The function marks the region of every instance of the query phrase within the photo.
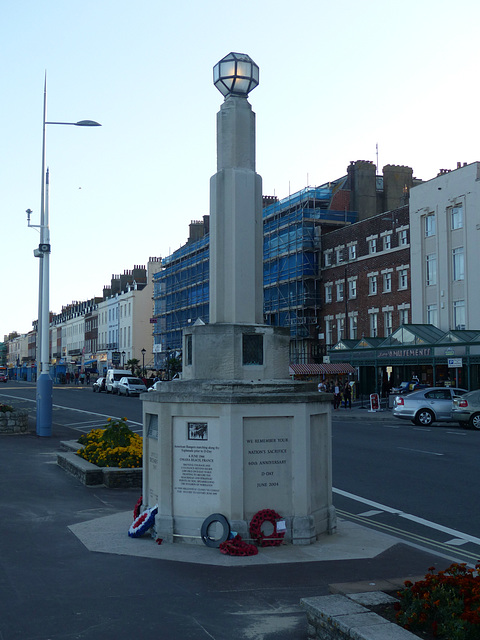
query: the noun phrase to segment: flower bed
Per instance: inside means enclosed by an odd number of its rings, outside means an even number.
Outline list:
[[[97,485],[102,484],[109,488],[142,487],[142,454],[143,438],[129,429],[127,425],[127,419],[115,420],[109,418],[105,429],[95,429],[82,436],[76,441],[62,443],[63,448],[67,449],[67,453],[57,453],[57,464],[69,473],[75,476],[85,485]]]
[[[455,563],[445,570],[435,573],[435,568],[430,568],[424,579],[414,583],[407,581],[403,590],[398,593],[399,600],[396,617],[397,623],[410,630],[428,634],[434,637],[446,640],[475,640],[480,638],[480,562],[476,565],[475,569],[467,568],[466,564],[459,564]]]
[[[127,425],[127,419],[115,420],[108,418],[106,429],[95,429],[80,437],[78,442],[85,446],[77,451],[77,455],[100,467],[137,468],[142,467],[143,438],[131,431]]]

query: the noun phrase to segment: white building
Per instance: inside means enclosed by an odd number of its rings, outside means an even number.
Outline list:
[[[153,333],[150,321],[153,315],[153,276],[161,267],[161,258],[150,258],[146,270],[143,266],[143,281],[138,281],[130,276],[135,275],[135,269],[140,273],[140,268],[136,266],[133,272],[125,272],[124,276],[117,276],[112,278],[112,288],[118,283],[122,283],[122,288],[108,296],[98,305],[98,348],[97,352],[98,370],[100,374],[113,365],[113,353],[120,354],[120,359],[117,366],[122,366],[132,359],[136,359],[148,369],[153,365]],[[144,358],[142,352],[143,348],[145,351]]]
[[[442,170],[438,176],[411,189],[410,196],[412,322],[418,324],[430,323],[445,331],[459,329],[480,329],[480,301],[477,278],[480,272],[480,162],[469,164],[457,165],[457,169],[452,171]]]
[[[7,366],[12,367],[22,365],[28,361],[28,339],[27,334],[21,334],[8,341]]]

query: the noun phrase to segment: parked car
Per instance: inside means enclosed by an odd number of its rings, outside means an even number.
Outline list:
[[[131,371],[122,369],[109,369],[107,370],[105,386],[106,384],[106,392],[114,394],[118,392],[118,384],[121,378],[126,376],[129,377],[133,377]]]
[[[409,381],[411,382],[404,381],[397,387],[392,389],[390,393],[397,395],[404,395],[409,394],[414,391],[430,387],[426,384],[422,384],[417,381]]]
[[[106,391],[105,381],[105,377],[100,377],[93,383],[92,387],[92,391],[95,392],[99,392]]]
[[[406,395],[397,395],[395,398],[392,414],[396,417],[404,419],[410,419],[414,424],[426,426],[438,421],[458,421],[452,419],[452,414],[453,400],[454,396],[462,396],[467,393],[466,389],[447,387],[431,387],[424,389],[412,392]]]
[[[153,385],[148,388],[148,392],[157,391],[163,383],[160,379],[159,381],[155,382]]]
[[[452,419],[459,422],[462,424],[474,429],[480,430],[480,390],[476,390],[465,394],[458,398],[454,398],[452,413]]]
[[[117,393],[120,395],[133,396],[147,391],[146,385],[140,378],[132,377],[122,377],[119,381],[117,387]]]
[[[6,374],[2,373],[0,375],[0,382],[2,382],[6,383],[8,380],[8,376]]]

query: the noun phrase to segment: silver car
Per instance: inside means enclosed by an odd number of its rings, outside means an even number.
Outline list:
[[[474,429],[480,430],[480,390],[474,390],[454,400],[452,412],[452,418],[462,424]]]
[[[395,397],[392,414],[396,417],[410,420],[417,425],[427,426],[435,422],[442,421],[449,422],[451,421],[458,422],[458,419],[452,418],[453,398],[467,393],[467,390],[459,388],[443,387],[432,387],[413,392],[407,395],[399,395]]]
[[[134,377],[123,377],[118,381],[117,391],[120,396],[124,394],[127,396],[139,395],[139,394],[147,391],[146,385],[144,383],[140,378]]]

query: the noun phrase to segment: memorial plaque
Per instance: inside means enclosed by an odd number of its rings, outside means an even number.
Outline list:
[[[245,512],[254,513],[261,509],[272,508],[285,513],[291,513],[291,486],[292,478],[291,425],[292,419],[288,417],[273,417],[263,418],[244,418],[244,498]]]
[[[175,513],[180,516],[196,516],[215,512],[218,508],[218,502],[220,490],[220,449],[218,435],[218,420],[212,419],[206,422],[185,418],[174,418],[173,449],[173,497]]]

